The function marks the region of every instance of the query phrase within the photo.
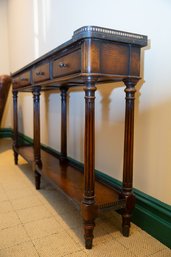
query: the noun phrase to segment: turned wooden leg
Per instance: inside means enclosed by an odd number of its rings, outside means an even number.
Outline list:
[[[126,201],[126,206],[124,210],[123,209],[122,218],[123,222],[122,223],[122,231],[124,236],[129,236],[130,226],[132,211],[135,205],[135,197],[132,192],[133,172],[133,150],[134,128],[134,105],[135,93],[136,91],[135,86],[138,80],[132,79],[128,79],[124,81],[126,87],[125,91],[126,95],[125,120],[125,125],[124,146],[124,154],[123,175],[123,185],[122,194]]]
[[[41,176],[39,172],[37,170],[42,168],[41,155],[40,137],[40,90],[39,88],[35,88],[33,92],[34,113],[34,157],[35,169],[34,167],[35,175],[35,185],[36,189],[40,189],[40,184]]]
[[[95,105],[94,107],[95,95],[96,86],[95,88],[95,82],[89,81],[87,83],[86,81],[85,94],[85,137],[84,148],[85,146],[84,153],[84,195],[82,203],[82,214],[84,222],[84,228],[85,246],[87,249],[91,249],[92,247],[93,236],[93,232],[95,224],[95,219],[97,215],[97,207],[95,201],[95,178],[94,169],[95,153],[94,146],[95,142],[94,127],[95,126],[94,121]]]
[[[38,191],[40,188],[41,179],[41,175],[36,171],[35,172],[35,186]]]
[[[13,149],[14,157],[14,161],[15,165],[18,165],[18,153],[14,150],[16,149]]]
[[[60,161],[62,162],[66,161],[67,157],[67,92],[68,88],[65,87],[61,87],[61,152]]]
[[[92,244],[94,236],[93,235],[93,231],[95,226],[95,222],[93,220],[91,221],[84,221],[84,226],[85,236],[84,234],[85,242],[85,247],[86,249],[90,249],[92,248]]]
[[[13,146],[14,158],[14,162],[16,166],[18,163],[18,154],[16,150],[15,150],[18,144],[18,92],[13,90],[13,130],[14,128],[13,137]]]
[[[92,247],[93,240],[94,236],[93,233],[95,225],[95,218],[97,217],[98,209],[94,202],[94,204],[89,204],[89,205],[83,202],[82,203],[82,208],[81,208],[84,224],[84,229],[85,247],[87,249],[91,249]]]

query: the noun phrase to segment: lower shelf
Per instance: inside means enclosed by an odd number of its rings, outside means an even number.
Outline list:
[[[80,204],[83,199],[84,185],[84,175],[81,171],[65,162],[61,162],[59,159],[41,149],[42,170],[39,170],[40,174],[46,177],[52,181],[68,195],[71,199]],[[112,207],[117,210],[125,207],[125,200],[120,198],[121,193],[114,189],[109,187],[98,181],[95,181],[95,185],[96,203],[99,209]],[[16,149],[17,152],[27,161],[32,164],[34,161],[34,152],[33,147],[29,146],[24,146]]]

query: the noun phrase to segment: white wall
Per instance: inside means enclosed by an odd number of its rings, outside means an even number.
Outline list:
[[[0,74],[4,74],[9,73],[9,65],[8,44],[8,29],[7,12],[7,1],[5,0],[0,0],[0,61]]]
[[[167,0],[143,0],[139,1],[135,0],[126,1],[122,0],[71,0],[9,0],[8,16],[9,22],[10,50],[10,71],[15,71],[39,56],[71,38],[74,30],[85,25],[95,25],[133,32],[148,35],[149,45],[142,54],[143,65],[142,70],[143,81],[137,85],[137,98],[135,116],[134,187],[166,203],[171,204],[171,191],[170,187],[171,179],[171,121],[170,117],[171,109],[171,91],[170,87],[171,73],[171,46],[170,22],[171,2]],[[96,100],[96,168],[118,179],[122,179],[124,112],[124,88],[119,84],[99,85]],[[84,100],[81,89],[70,90],[70,105],[68,121],[68,152],[71,157],[83,161]],[[41,103],[42,127],[41,132],[42,142],[58,150],[60,149],[60,97],[55,91],[48,95],[43,93]],[[20,97],[20,114],[23,118],[23,122],[20,121],[20,128],[25,134],[32,136],[31,122],[32,118],[32,96],[28,95]]]
[[[8,34],[8,25],[7,12],[8,10],[7,5],[7,1],[5,0],[0,0],[0,75],[7,74],[9,74],[10,69],[9,68],[9,53]],[[10,105],[11,99],[11,93],[10,93],[6,103],[6,105],[3,116],[1,124],[1,127],[6,127],[6,128],[11,126],[11,103]]]

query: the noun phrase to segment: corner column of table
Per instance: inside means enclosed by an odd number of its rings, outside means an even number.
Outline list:
[[[66,161],[67,157],[67,92],[68,88],[66,87],[61,87],[61,118],[61,150],[60,161],[62,162]]]
[[[34,132],[34,163],[35,181],[35,185],[36,189],[40,189],[40,184],[41,176],[38,170],[42,168],[41,153],[40,136],[40,88],[34,88],[33,91],[33,103],[34,107],[33,112],[33,116],[34,122],[33,120],[34,128],[33,126]]]
[[[95,224],[95,219],[97,215],[97,206],[95,200],[95,175],[94,171],[95,161],[95,93],[96,89],[95,85],[95,81],[88,80],[90,81],[86,81],[86,85],[84,89],[85,91],[85,126],[84,149],[84,192],[83,199],[81,207],[82,207],[82,214],[84,222],[84,227],[85,247],[88,249],[92,249],[93,232]]]
[[[122,216],[122,232],[125,237],[129,236],[130,226],[131,217],[133,209],[135,205],[135,197],[132,192],[133,184],[133,154],[134,132],[134,109],[135,91],[136,93],[135,85],[137,84],[138,80],[139,79],[125,79],[124,82],[126,86],[125,91],[126,95],[125,100],[126,100],[125,107],[125,123],[124,144],[124,153],[123,174],[123,179],[122,194],[126,201],[126,206],[123,211]]]
[[[18,91],[13,90],[13,131],[14,129],[13,136],[13,146],[14,158],[14,162],[17,166],[18,162],[18,154],[16,150],[16,149],[18,145]]]

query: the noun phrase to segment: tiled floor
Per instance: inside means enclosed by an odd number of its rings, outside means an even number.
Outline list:
[[[95,236],[92,250],[86,250],[84,247],[82,224],[82,220],[78,212],[66,197],[59,191],[53,189],[50,185],[42,181],[41,191],[36,191],[34,185],[34,178],[29,165],[20,157],[18,166],[13,165],[13,154],[11,148],[11,141],[7,139],[0,139],[0,257],[59,257],[64,256],[83,257],[87,256],[98,257],[142,257],[146,256],[157,257],[171,257],[171,250],[133,224],[131,230],[131,236],[128,238],[123,237],[120,232],[120,216],[112,211],[103,213],[96,221]]]

